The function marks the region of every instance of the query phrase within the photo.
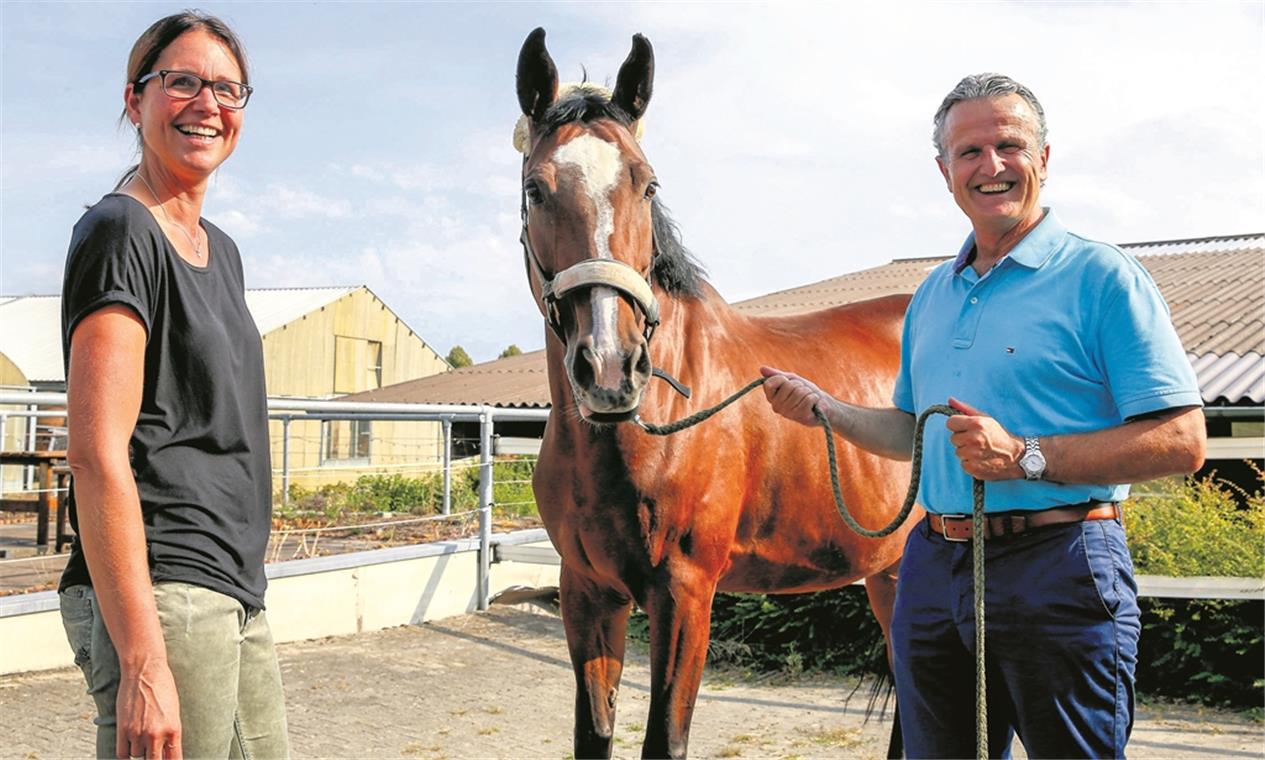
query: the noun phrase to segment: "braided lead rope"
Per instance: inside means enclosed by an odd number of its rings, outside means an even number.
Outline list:
[[[710,418],[766,382],[767,378],[761,376],[716,405],[671,423],[666,423],[661,425],[647,422],[641,419],[639,415],[633,418],[633,422],[651,435],[662,436],[670,435],[698,424]]]
[[[972,542],[975,633],[976,699],[977,710],[976,753],[978,760],[988,760],[988,750],[985,651],[984,556],[984,482],[973,478]],[[827,417],[817,406],[813,406],[813,413],[822,426],[825,437],[833,495],[838,512],[850,529],[864,537],[877,538],[888,536],[900,527],[908,517],[915,503],[921,478],[924,430],[927,420],[934,414],[953,416],[961,413],[946,405],[932,405],[923,411],[916,420],[911,461],[911,481],[900,511],[889,524],[877,530],[868,529],[858,524],[846,507],[839,482],[837,459],[832,427]],[[764,383],[768,378],[760,377],[716,405],[671,423],[661,425],[647,422],[636,416],[633,421],[650,435],[667,436],[703,422],[721,411]]]
[[[976,760],[988,760],[989,748],[987,720],[985,649],[985,602],[984,533],[985,529],[984,512],[984,481],[973,478],[973,502],[972,523],[973,527],[972,556],[975,629],[976,703],[977,707]]]

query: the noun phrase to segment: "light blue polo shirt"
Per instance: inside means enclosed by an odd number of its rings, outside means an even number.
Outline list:
[[[908,308],[903,330],[901,367],[893,395],[894,406],[913,414],[955,397],[994,417],[1012,434],[1043,436],[1086,432],[1120,425],[1131,417],[1164,409],[1202,404],[1195,375],[1171,323],[1168,308],[1147,270],[1116,246],[1087,240],[1069,232],[1049,208],[1042,222],[983,277],[966,262],[974,248],[974,235],[968,237],[956,259],[937,266],[916,292]],[[926,426],[920,503],[934,513],[970,513],[972,506],[972,483],[953,451],[943,417],[935,415]],[[986,483],[986,511],[1033,510],[1094,500],[1115,501],[1128,497],[1128,484],[1065,484],[1042,481],[1009,480]]]

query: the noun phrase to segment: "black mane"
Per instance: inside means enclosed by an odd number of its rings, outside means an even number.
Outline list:
[[[671,217],[667,208],[656,196],[652,201],[651,210],[653,237],[656,254],[652,277],[670,296],[698,296],[706,271],[683,244],[679,227]],[[582,84],[550,107],[536,127],[541,128],[548,134],[565,124],[577,122],[587,123],[602,119],[610,119],[630,128],[633,121],[627,112],[610,102],[609,97],[602,89],[590,85]]]
[[[683,244],[679,227],[671,217],[667,208],[657,195],[652,199],[651,208],[652,229],[656,256],[652,274],[655,280],[669,295],[682,296],[698,296],[706,273],[704,269]]]

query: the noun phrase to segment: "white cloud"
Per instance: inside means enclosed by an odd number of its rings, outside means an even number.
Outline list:
[[[255,237],[263,228],[259,220],[255,217],[237,209],[226,209],[215,214],[215,224],[223,229],[228,235],[236,240],[247,240]]]
[[[324,196],[306,189],[288,186],[280,183],[271,183],[261,197],[267,208],[283,219],[302,219],[310,217],[322,217],[332,219],[344,219],[350,216],[352,207],[348,200]]]

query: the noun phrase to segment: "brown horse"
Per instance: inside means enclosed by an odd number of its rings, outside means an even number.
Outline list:
[[[552,407],[533,484],[540,513],[561,559],[561,608],[577,685],[575,757],[610,757],[628,617],[634,602],[647,612],[650,633],[651,699],[643,757],[683,757],[707,650],[712,599],[716,591],[799,592],[834,588],[865,577],[871,606],[886,634],[891,615],[896,569],[912,519],[884,540],[864,539],[847,528],[833,505],[821,433],[783,421],[757,393],[701,425],[669,437],[653,437],[626,421],[638,414],[656,422],[674,420],[714,404],[755,377],[764,363],[822,378],[825,391],[856,404],[887,406],[899,360],[900,325],[908,297],[890,297],[792,317],[748,317],[732,309],[703,279],[657,197],[655,174],[634,136],[652,93],[653,55],[649,41],[637,34],[612,94],[584,85],[560,96],[556,70],[539,28],[526,38],[517,67],[517,94],[527,127],[523,135],[523,242],[531,288],[550,328],[547,351]],[[887,523],[897,510],[909,479],[908,466],[843,445],[838,448],[845,500],[859,522],[874,529]],[[667,383],[650,383],[655,367],[693,387],[688,399]]]

